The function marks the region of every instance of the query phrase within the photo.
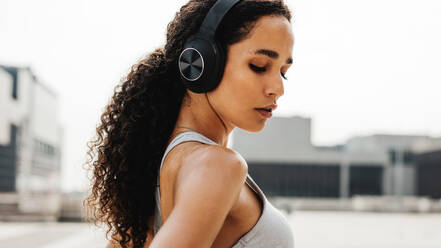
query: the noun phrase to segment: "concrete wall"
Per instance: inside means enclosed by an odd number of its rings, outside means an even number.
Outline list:
[[[311,142],[311,119],[295,116],[290,118],[275,118],[269,119],[264,129],[258,133],[252,133],[239,129],[233,130],[233,148],[241,154],[247,161],[268,162],[293,162],[319,164],[334,164],[349,163],[355,166],[358,164],[366,165],[367,164],[382,164],[386,163],[388,159],[387,154],[383,151],[356,151],[349,153],[342,149],[326,149],[315,147]]]
[[[233,130],[233,147],[246,158],[252,160],[288,161],[299,155],[311,153],[313,149],[310,139],[310,118],[295,117],[290,118],[273,118],[268,120],[264,129],[257,134],[238,129]]]
[[[311,119],[295,116],[290,118],[275,118],[269,119],[264,129],[258,133],[252,133],[236,128],[233,133],[233,143],[232,148],[241,154],[250,166],[249,171],[255,171],[263,175],[256,175],[257,178],[262,178],[272,170],[262,172],[262,168],[250,168],[263,164],[269,168],[274,164],[281,164],[285,166],[338,166],[339,176],[338,186],[339,190],[339,196],[344,198],[360,194],[387,195],[403,196],[416,194],[416,178],[415,165],[405,161],[403,156],[405,150],[410,150],[417,144],[426,147],[430,144],[434,144],[437,139],[425,136],[399,135],[376,135],[361,137],[357,137],[350,139],[344,144],[328,147],[314,146],[311,141]],[[260,179],[271,186],[262,186],[271,189],[271,193],[275,194],[273,185],[278,183]],[[284,185],[282,195],[289,188],[289,192],[298,192],[296,188]],[[396,159],[392,162],[389,152],[393,148],[396,152]],[[283,166],[276,166],[272,168],[279,170],[286,170]],[[274,177],[270,180],[283,180],[286,185],[287,180]],[[287,170],[293,173],[297,169]],[[293,181],[296,175],[292,175]],[[300,167],[298,171],[302,171]]]
[[[345,150],[348,152],[382,152],[386,151],[390,149],[400,149],[398,150],[406,149],[410,149],[414,144],[419,143],[424,143],[429,142],[431,138],[427,136],[409,135],[373,135],[371,136],[359,137],[355,137],[348,140],[345,145]]]

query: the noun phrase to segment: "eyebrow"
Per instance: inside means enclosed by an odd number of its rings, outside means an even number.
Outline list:
[[[275,51],[267,49],[260,49],[255,51],[255,54],[260,54],[265,55],[273,59],[277,59],[279,56],[279,54]],[[289,57],[286,62],[288,64],[292,64],[293,60],[292,57]]]

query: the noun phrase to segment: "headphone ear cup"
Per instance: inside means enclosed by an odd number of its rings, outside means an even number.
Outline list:
[[[216,54],[216,70],[213,75],[213,82],[209,85],[211,86],[210,91],[216,89],[220,83],[222,79],[226,63],[226,52],[223,46],[217,41],[214,43]]]
[[[184,48],[179,57],[178,62],[178,67],[182,81],[186,88],[196,93],[204,93],[212,90],[216,88],[222,76],[224,64],[222,62],[224,60],[221,48],[218,45],[215,41],[205,39],[197,37],[185,44]]]

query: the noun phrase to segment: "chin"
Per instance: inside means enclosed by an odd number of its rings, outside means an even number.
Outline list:
[[[266,122],[266,121],[262,122],[258,122],[260,123],[254,125],[250,125],[246,127],[240,128],[242,129],[249,132],[253,132],[256,133],[262,131],[264,129]]]

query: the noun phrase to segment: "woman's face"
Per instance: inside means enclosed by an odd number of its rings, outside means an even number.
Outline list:
[[[262,108],[275,103],[279,97],[284,94],[284,75],[292,63],[291,57],[294,40],[290,23],[285,17],[279,16],[265,16],[258,19],[254,27],[246,39],[234,44],[229,47],[227,59],[223,77],[218,87],[207,95],[213,107],[223,120],[227,127],[238,127],[247,131],[256,132],[262,130],[268,118],[264,117],[256,108]]]

